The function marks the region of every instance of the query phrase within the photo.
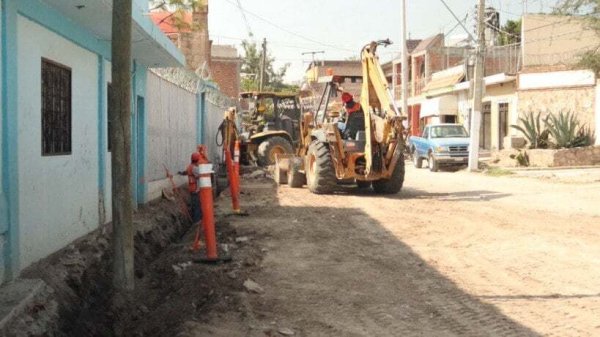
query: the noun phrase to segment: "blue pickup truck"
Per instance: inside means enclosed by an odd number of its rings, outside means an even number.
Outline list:
[[[411,152],[414,164],[416,168],[421,168],[423,159],[427,159],[429,168],[432,172],[438,171],[441,166],[462,166],[468,164],[469,144],[469,135],[463,126],[459,124],[437,124],[425,126],[421,137],[415,136],[411,136],[408,141],[408,145]]]

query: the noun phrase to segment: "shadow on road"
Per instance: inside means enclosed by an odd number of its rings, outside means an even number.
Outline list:
[[[283,193],[293,193],[285,203],[297,200],[299,205],[314,202],[314,207],[277,206],[254,209],[250,218],[242,219],[236,226],[241,230],[256,230],[257,238],[268,250],[257,280],[265,287],[265,294],[250,300],[254,310],[266,318],[284,322],[298,330],[301,336],[539,336],[536,332],[504,315],[497,307],[467,293],[425,261],[406,244],[386,229],[382,224],[359,209],[342,208],[331,196],[316,196],[305,190],[288,190]],[[488,191],[475,191],[458,194],[431,195],[417,190],[409,190],[410,197],[451,197],[468,199],[472,197],[492,193]],[[272,206],[279,203],[274,193]],[[374,194],[363,193],[366,198]]]
[[[504,198],[512,196],[510,193],[502,193],[494,191],[484,190],[464,191],[445,193],[433,193],[418,189],[407,187],[403,188],[398,194],[392,195],[379,195],[370,189],[360,189],[353,187],[345,186],[337,193],[344,195],[353,195],[362,197],[377,198],[400,199],[433,199],[443,201],[465,201],[476,202],[487,201]]]

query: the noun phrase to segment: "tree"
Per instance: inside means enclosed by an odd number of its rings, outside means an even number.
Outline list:
[[[251,91],[258,90],[258,82],[260,77],[262,56],[262,51],[259,50],[255,41],[242,40],[242,47],[244,50],[244,56],[241,67],[242,81],[241,86],[243,91]],[[290,65],[289,62],[275,71],[274,64],[275,58],[271,56],[267,52],[265,65],[265,69],[264,90],[280,91],[287,90],[292,90],[296,87],[284,83],[283,79]]]
[[[501,27],[499,38],[500,45],[506,45],[518,43],[521,41],[521,25],[522,21],[520,20],[508,20],[503,27]]]
[[[133,213],[131,179],[131,75],[132,0],[114,0],[113,4],[112,21],[112,44],[111,49],[112,71],[112,98],[109,103],[108,116],[113,126],[109,130],[109,135],[112,146],[111,176],[112,180],[112,222],[113,230],[112,234],[113,256],[113,284],[118,291],[129,291],[134,289],[134,244]]]
[[[185,14],[188,12],[196,13],[202,8],[208,5],[208,0],[149,0],[150,2],[151,10],[155,10],[159,9],[171,12],[171,14],[163,19],[179,31],[188,30],[199,30],[201,27],[195,25],[185,20]]]
[[[600,36],[600,0],[561,0],[555,10],[555,14],[576,16],[584,19],[586,27],[593,30]],[[600,44],[581,54],[578,64],[579,67],[593,70],[598,75],[600,75]]]

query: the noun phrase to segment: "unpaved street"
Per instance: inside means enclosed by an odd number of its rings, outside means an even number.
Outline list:
[[[188,324],[187,336],[203,336],[209,333],[226,335],[255,336],[276,335],[279,327],[289,328],[299,336],[599,336],[600,330],[600,184],[568,184],[536,179],[515,177],[490,177],[479,174],[442,172],[432,173],[424,169],[417,170],[408,163],[405,187],[398,196],[385,197],[352,189],[337,195],[321,196],[310,194],[307,189],[274,188],[264,181],[246,181],[245,207],[252,212],[250,217],[232,219],[230,224],[240,232],[253,232],[252,238],[266,252],[259,271],[252,278],[264,288],[264,294],[245,294],[243,314],[214,316],[208,325]]]

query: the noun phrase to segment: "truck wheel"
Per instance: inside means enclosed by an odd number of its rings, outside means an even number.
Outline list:
[[[281,137],[277,136],[274,136],[264,140],[259,144],[257,152],[257,162],[259,166],[266,167],[275,163],[275,154],[289,154],[293,153],[293,147],[289,141]]]
[[[437,172],[439,169],[439,165],[435,159],[432,153],[430,153],[428,159],[428,166],[431,172]]]
[[[324,194],[331,193],[334,191],[337,181],[331,156],[327,144],[318,141],[314,141],[310,144],[306,158],[305,169],[307,181],[307,185],[310,191],[317,194]]]
[[[419,169],[423,167],[422,166],[423,159],[421,156],[420,158],[416,149],[414,149],[412,154],[414,167]]]
[[[306,182],[306,177],[304,173],[300,172],[302,165],[300,158],[294,158],[290,160],[289,168],[287,174],[287,179],[288,185],[292,188],[301,188]]]
[[[277,161],[276,163],[275,161],[273,176],[274,180],[277,184],[278,185],[283,185],[287,183],[287,172],[279,165],[279,161]]]
[[[400,156],[392,174],[389,179],[382,179],[372,182],[372,185],[375,192],[379,194],[395,194],[399,192],[402,188],[404,180],[405,172],[405,166],[404,157]]]

